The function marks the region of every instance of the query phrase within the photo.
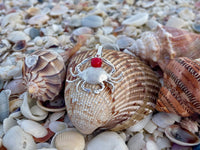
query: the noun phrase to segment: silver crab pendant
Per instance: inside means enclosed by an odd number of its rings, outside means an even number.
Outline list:
[[[109,60],[103,58],[102,55],[102,46],[98,46],[98,50],[96,55],[85,59],[75,67],[75,71],[76,73],[77,74],[73,73],[72,68],[70,68],[70,72],[73,77],[78,77],[74,80],[66,80],[66,82],[71,83],[76,81],[79,80],[79,81],[76,86],[77,93],[80,85],[82,89],[83,90],[87,92],[92,92],[92,91],[96,94],[100,93],[105,87],[104,82],[108,83],[111,87],[111,92],[113,93],[115,89],[114,83],[118,83],[123,79],[122,75],[123,75],[122,71],[121,74],[119,76],[115,77],[111,76],[114,75],[112,74],[116,72],[115,67]],[[100,85],[101,88],[99,89],[92,90],[88,88],[85,87],[85,84],[96,84]],[[107,72],[101,67],[102,63],[104,63],[110,66],[111,67],[111,71],[109,73]],[[82,71],[81,72],[80,67],[88,62],[89,61],[91,61],[91,67],[89,67],[86,69]]]

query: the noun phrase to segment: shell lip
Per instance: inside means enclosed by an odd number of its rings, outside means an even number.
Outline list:
[[[200,142],[200,138],[198,136],[187,130],[182,128],[178,125],[172,125],[168,126],[165,130],[165,133],[168,138],[173,142],[179,145],[186,146],[194,146],[199,144]]]
[[[55,105],[51,104],[54,102],[52,101],[45,101],[37,100],[36,104],[37,102],[37,106],[46,111],[52,112],[56,112],[65,110],[65,103],[60,103],[59,105]]]

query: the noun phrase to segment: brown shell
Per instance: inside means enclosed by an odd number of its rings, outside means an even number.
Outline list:
[[[171,59],[179,57],[187,57],[191,59],[195,59],[200,57],[200,35],[198,34],[175,28],[171,27],[163,26],[158,26],[155,32],[144,32],[141,36],[141,38],[136,40],[130,48],[131,51],[144,60],[148,61],[153,66],[157,64],[164,70],[164,69]]]
[[[26,85],[30,95],[38,100],[46,101],[47,100],[53,100],[59,93],[62,87],[64,79],[65,79],[66,68],[62,57],[57,53],[52,51],[46,50],[42,51],[36,51],[25,58],[24,64],[22,69],[23,73],[23,77],[25,85]]]
[[[102,57],[110,61],[115,67],[116,71],[113,75],[114,77],[119,76],[122,71],[123,73],[123,80],[118,83],[114,83],[115,89],[113,93],[112,93],[108,83],[104,82],[105,86],[104,90],[97,94],[90,92],[90,93],[83,91],[79,86],[79,92],[76,91],[76,85],[81,79],[72,83],[66,82],[65,93],[65,98],[66,108],[69,116],[74,126],[80,131],[85,134],[90,134],[99,127],[104,128],[115,130],[121,130],[127,128],[136,123],[152,112],[153,112],[156,100],[160,85],[158,79],[150,67],[145,64],[137,58],[127,54],[119,51],[109,50],[104,49]],[[69,68],[72,67],[72,71],[74,72],[75,67],[85,59],[92,56],[96,54],[97,50],[92,50],[90,51],[82,52],[74,56],[71,60],[68,68],[67,75],[67,80],[72,80],[77,79],[70,74]],[[103,63],[102,67],[106,72],[110,72],[111,68],[107,64]],[[99,85],[86,84],[85,86],[94,89],[99,88]],[[90,66],[90,62],[89,62],[82,66],[81,70],[83,70]]]
[[[170,61],[170,62],[167,66],[164,73],[164,85],[161,89],[159,93],[159,97],[157,101],[156,108],[159,111],[170,112],[178,114],[178,115],[186,117],[186,116],[190,116],[195,113],[200,113],[200,64],[196,61],[190,60],[189,58],[183,57],[181,58],[177,58],[173,60]]]

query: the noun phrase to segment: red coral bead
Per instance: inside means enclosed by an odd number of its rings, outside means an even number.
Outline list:
[[[91,60],[91,66],[94,67],[101,67],[102,63],[102,59],[97,57],[93,58]]]

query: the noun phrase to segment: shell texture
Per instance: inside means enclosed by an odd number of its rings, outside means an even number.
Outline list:
[[[157,101],[156,108],[159,111],[170,112],[175,113],[179,115],[184,117],[194,115],[192,114],[196,113],[200,114],[200,92],[199,94],[200,86],[200,63],[197,61],[184,57],[180,57],[172,60],[168,64],[164,73],[164,86],[160,88],[159,96]]]
[[[136,57],[127,54],[119,51],[109,50],[104,49],[103,52],[102,57],[110,61],[115,67],[116,71],[113,75],[114,77],[119,76],[123,71],[123,79],[119,83],[115,83],[115,89],[113,93],[111,92],[110,85],[105,83],[105,88],[98,94],[91,92],[85,92],[79,87],[78,92],[76,86],[79,80],[72,83],[66,82],[65,93],[65,99],[66,107],[69,117],[76,128],[81,132],[85,134],[90,134],[95,130],[100,127],[115,130],[121,130],[127,128],[141,120],[151,113],[154,110],[155,102],[160,85],[158,80],[153,71],[145,64]],[[85,59],[92,56],[96,55],[96,50],[90,50],[92,51],[82,52],[74,56],[70,61],[69,68],[71,67],[74,71],[76,66]],[[91,89],[95,89],[99,88],[99,85],[86,83],[85,86]],[[111,67],[104,63],[102,63],[102,67],[106,72],[110,72]],[[73,80],[78,77],[74,77],[70,74],[70,70],[68,68],[67,76],[67,80]],[[87,63],[79,69],[84,70],[88,67],[90,67],[90,63]]]
[[[65,76],[65,70],[66,70],[64,62],[62,57],[57,53],[52,51],[46,50],[44,51],[36,51],[27,57],[25,59],[23,67],[23,76],[26,86],[27,84],[27,89],[31,97],[35,98],[38,100],[46,101],[47,100],[53,100],[59,93],[62,87]]]
[[[200,56],[200,52],[199,54],[200,48],[200,35],[190,32],[184,30],[178,29],[172,27],[162,26],[158,25],[157,29],[153,32],[144,32],[141,36],[141,38],[136,40],[128,49],[133,52],[138,56],[147,61],[154,67],[157,63],[164,71],[164,69],[171,59],[178,57],[187,57],[193,59],[199,58]]]

